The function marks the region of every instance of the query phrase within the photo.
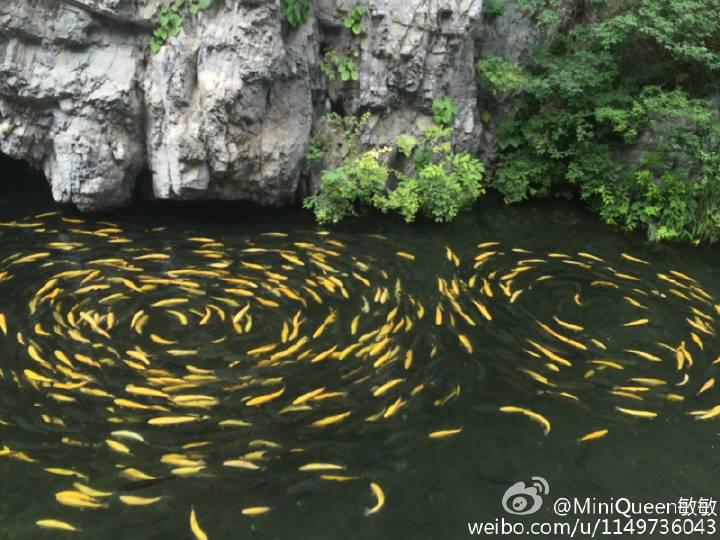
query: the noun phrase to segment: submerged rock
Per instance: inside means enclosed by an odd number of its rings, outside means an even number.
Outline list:
[[[130,204],[139,172],[150,169],[154,196],[160,199],[208,199],[247,200],[266,205],[287,205],[312,189],[301,182],[301,167],[316,120],[331,109],[350,114],[371,111],[374,117],[365,135],[367,143],[384,144],[401,132],[418,132],[418,123],[431,117],[432,99],[449,94],[460,107],[455,127],[460,146],[476,151],[481,131],[473,69],[475,44],[472,35],[482,7],[482,0],[371,0],[362,35],[353,36],[342,24],[357,2],[344,0],[315,0],[308,21],[296,29],[288,27],[276,1],[216,0],[211,10],[185,20],[181,32],[154,55],[147,46],[160,0],[133,2],[121,0],[5,0],[0,6],[0,151],[45,172],[56,201],[73,204],[85,212]],[[321,74],[320,63],[329,48],[342,52],[357,50],[358,81],[329,81]]]

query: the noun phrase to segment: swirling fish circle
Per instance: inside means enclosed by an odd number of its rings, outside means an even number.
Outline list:
[[[656,272],[643,260],[626,253],[609,262],[592,253],[537,253],[483,241],[469,258],[446,247],[445,268],[432,287],[408,287],[416,257],[378,238],[385,257],[395,251],[393,267],[371,254],[359,254],[326,232],[260,234],[236,246],[205,236],[191,236],[181,243],[165,244],[162,227],[133,234],[108,221],[90,224],[58,214],[2,224],[5,245],[24,246],[26,235],[46,235],[44,251],[19,250],[0,262],[0,285],[9,298],[0,312],[0,330],[6,337],[1,377],[18,392],[35,394],[39,406],[33,411],[0,410],[0,423],[42,434],[48,447],[36,452],[7,443],[0,453],[8,458],[40,463],[47,472],[68,483],[55,496],[62,505],[83,508],[152,505],[172,495],[164,481],[210,475],[235,478],[283,467],[281,475],[314,475],[319,482],[368,481],[375,503],[366,513],[378,512],[386,500],[383,489],[351,464],[338,459],[331,441],[377,426],[388,428],[403,416],[416,414],[424,402],[432,407],[436,427],[426,436],[439,440],[459,434],[462,428],[443,419],[444,405],[457,402],[470,370],[481,363],[487,377],[506,391],[496,411],[537,422],[545,434],[551,432],[551,399],[578,405],[579,413],[610,407],[619,414],[643,420],[654,418],[665,404],[681,406],[689,395],[704,394],[714,386],[714,377],[700,382],[690,378],[692,368],[706,370],[715,346],[714,318],[720,309],[699,282],[679,271]],[[659,344],[645,339],[641,329],[654,325],[678,329],[685,328]],[[272,501],[250,499],[242,515],[261,515],[270,510]],[[609,427],[598,423],[591,432],[576,435],[583,442],[607,436]],[[117,469],[84,457],[99,452],[121,460]],[[147,487],[147,496],[123,495],[112,498],[117,488]],[[716,408],[688,411],[702,421],[720,414]],[[30,415],[29,421],[13,426],[13,418]],[[553,302],[529,302],[536,294]]]
[[[6,243],[21,246],[26,234],[47,235],[46,251],[16,251],[0,263],[0,288],[16,290],[0,313],[0,330],[6,337],[4,347],[15,352],[0,374],[20,392],[35,392],[39,405],[30,424],[52,447],[60,444],[64,451],[28,451],[19,446],[6,444],[2,454],[12,459],[41,463],[46,471],[72,482],[55,495],[58,502],[68,507],[105,508],[119,485],[132,490],[136,484],[151,488],[152,497],[118,496],[119,503],[132,506],[156,504],[168,494],[162,489],[165,480],[210,475],[234,478],[271,469],[280,461],[293,464],[294,475],[316,475],[321,482],[359,481],[365,476],[349,464],[329,460],[337,454],[326,447],[330,432],[336,436],[393,421],[422,398],[441,405],[459,396],[460,386],[432,378],[437,363],[414,361],[419,349],[430,361],[438,351],[416,327],[424,319],[424,305],[402,287],[401,267],[412,263],[401,256],[392,275],[372,256],[352,255],[344,244],[323,231],[290,236],[280,232],[263,233],[239,246],[227,246],[213,238],[192,235],[183,244],[163,245],[162,230],[148,230],[139,238],[106,221],[89,228],[80,220],[47,214],[40,219],[3,224]],[[270,507],[263,500],[253,501],[245,515],[265,513],[251,509]],[[121,459],[118,469],[102,469],[105,459]],[[0,415],[9,425],[18,412],[4,410]],[[101,451],[108,457],[86,461]]]

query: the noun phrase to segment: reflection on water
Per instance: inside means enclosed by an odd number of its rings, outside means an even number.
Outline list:
[[[718,302],[712,252],[653,246],[603,230],[570,208],[530,207],[519,213],[506,209],[484,208],[447,227],[406,227],[387,220],[358,221],[341,230],[322,230],[293,215],[198,216],[195,223],[182,213],[88,217],[41,211],[26,216],[8,208],[0,226],[1,360],[0,424],[3,537],[34,538],[59,534],[45,527],[74,527],[90,538],[120,538],[191,538],[191,526],[213,538],[461,537],[468,522],[502,517],[500,498],[510,484],[537,474],[548,479],[556,495],[636,497],[653,500],[710,494],[717,471],[715,418]]]

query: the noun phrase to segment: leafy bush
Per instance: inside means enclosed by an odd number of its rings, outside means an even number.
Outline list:
[[[379,161],[380,155],[387,150],[368,150],[338,168],[323,171],[321,178],[321,190],[317,195],[306,198],[304,202],[304,207],[313,210],[319,223],[335,223],[348,216],[356,215],[358,203],[362,202],[372,204],[377,198],[381,197],[390,174],[389,169]]]
[[[643,229],[651,240],[716,240],[720,234],[720,121],[717,102],[710,97],[720,94],[720,4],[713,0],[629,0],[622,3],[596,0],[582,23],[570,31],[556,32],[551,44],[534,52],[525,70],[491,57],[478,62],[478,76],[495,91],[521,90],[517,116],[501,128],[498,138],[499,161],[493,183],[509,203],[536,196],[579,196],[607,222],[628,230]],[[522,0],[537,7],[540,24],[556,23],[556,0]]]
[[[468,154],[454,152],[451,143],[453,128],[442,124],[433,124],[424,128],[419,139],[406,134],[397,135],[392,148],[384,147],[361,152],[357,146],[357,141],[369,118],[367,114],[360,119],[330,115],[321,125],[321,134],[315,136],[310,152],[315,159],[319,154],[327,161],[337,160],[339,154],[329,155],[334,149],[341,148],[345,158],[340,166],[323,171],[319,193],[305,199],[304,206],[312,210],[320,223],[335,223],[348,216],[355,215],[361,205],[372,206],[384,212],[396,211],[408,222],[412,222],[421,214],[437,222],[449,222],[463,209],[469,207],[484,191],[483,179],[484,167],[482,163]],[[410,171],[404,172],[391,167],[385,162],[393,149],[411,162]],[[457,110],[450,100],[448,110]]]
[[[310,0],[281,0],[281,10],[289,25],[293,27],[299,27],[307,21],[310,10]]]

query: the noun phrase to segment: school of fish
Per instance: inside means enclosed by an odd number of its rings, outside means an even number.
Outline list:
[[[281,463],[292,475],[322,483],[362,484],[367,492],[366,516],[381,512],[387,497],[380,480],[341,460],[326,441],[359,431],[391,433],[423,406],[437,411],[437,426],[425,435],[432,441],[460,436],[466,427],[445,422],[440,411],[474,389],[462,369],[476,362],[508,386],[521,379],[536,390],[497,404],[495,413],[545,435],[554,434],[546,403],[562,401],[592,419],[592,431],[570,434],[580,444],[612,436],[613,429],[587,411],[601,406],[636,423],[656,419],[670,405],[702,421],[720,416],[720,402],[713,404],[715,318],[720,315],[720,306],[696,280],[677,269],[656,272],[646,261],[622,252],[612,262],[592,253],[537,253],[492,241],[479,242],[473,254],[459,253],[447,246],[441,254],[445,271],[420,292],[405,281],[421,254],[391,249],[393,264],[360,254],[325,230],[301,233],[269,232],[246,238],[243,246],[228,246],[216,238],[191,234],[182,242],[162,243],[162,227],[131,234],[115,223],[47,213],[0,224],[0,242],[12,238],[15,246],[31,235],[34,250],[16,251],[0,262],[0,381],[22,393],[33,393],[36,405],[20,426],[11,407],[0,408],[0,456],[39,468],[56,479],[58,514],[37,516],[37,527],[75,532],[83,530],[60,509],[96,510],[164,505],[182,482],[253,479]],[[11,427],[45,432],[46,447],[32,450],[2,432]],[[257,499],[238,506],[238,517],[255,520],[273,512],[273,500]],[[198,539],[213,537],[196,503],[187,508],[188,530]],[[532,322],[524,342],[502,332],[515,316]],[[556,300],[546,311],[522,306],[539,288]],[[484,355],[488,339],[500,341],[512,362],[495,362]],[[648,343],[642,328],[656,324],[671,328],[665,341]],[[57,446],[73,451],[73,462],[58,461]],[[100,474],[90,464],[113,461],[115,467]],[[33,287],[16,287],[31,274]]]

